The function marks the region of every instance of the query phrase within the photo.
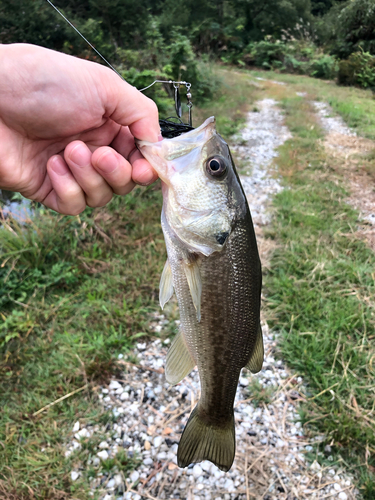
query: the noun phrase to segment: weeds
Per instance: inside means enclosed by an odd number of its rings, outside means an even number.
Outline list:
[[[266,405],[270,404],[272,400],[272,396],[274,395],[275,391],[275,387],[271,386],[263,386],[256,377],[249,378],[249,384],[247,388],[250,397],[254,406],[257,407],[262,405]]]
[[[87,210],[80,217],[63,217],[46,210],[38,212],[36,217],[22,226],[10,220],[1,229],[1,271],[3,278],[1,288],[1,314],[0,337],[1,341],[0,386],[2,409],[0,420],[0,437],[1,447],[0,474],[1,486],[8,494],[29,495],[31,490],[36,498],[71,498],[73,491],[76,498],[87,498],[87,482],[72,483],[70,478],[71,460],[64,457],[64,440],[77,418],[96,423],[104,411],[96,398],[95,385],[106,382],[114,374],[121,374],[116,361],[117,355],[130,349],[136,336],[150,334],[148,327],[150,312],[156,309],[157,286],[165,257],[165,251],[160,226],[161,193],[157,185],[151,188],[136,191],[126,197],[116,197],[106,209]],[[86,389],[56,404],[34,417],[40,409],[87,384]]]
[[[283,100],[287,123],[295,136],[281,147],[278,163],[281,171],[287,174],[289,188],[280,193],[275,200],[276,211],[271,236],[284,245],[276,249],[266,283],[272,325],[283,332],[282,353],[288,364],[303,376],[308,385],[307,401],[303,408],[303,421],[327,436],[327,442],[348,461],[360,478],[360,486],[366,499],[373,498],[373,479],[371,471],[375,463],[373,453],[375,449],[374,392],[374,369],[372,361],[375,356],[373,329],[375,312],[372,300],[375,290],[374,273],[375,257],[362,241],[351,236],[357,223],[357,213],[344,202],[347,194],[336,171],[317,141],[321,133],[308,104],[293,96]]]
[[[154,312],[158,310],[158,285],[165,258],[165,247],[160,225],[160,214],[162,202],[160,186],[156,184],[146,189],[138,189],[125,197],[115,197],[107,207],[100,209],[88,209],[78,217],[65,217],[37,207],[35,216],[23,224],[7,219],[0,228],[0,405],[0,499],[88,499],[89,481],[104,467],[119,471],[125,478],[136,464],[138,458],[119,453],[113,461],[100,464],[99,468],[83,466],[80,478],[72,483],[70,471],[80,464],[86,464],[93,449],[92,439],[82,442],[82,449],[66,458],[65,446],[74,423],[78,420],[88,427],[112,426],[114,416],[104,410],[96,395],[97,386],[106,382],[114,375],[120,379],[122,366],[117,361],[118,354],[128,354],[136,339],[153,335]],[[212,114],[217,116],[219,130],[226,136],[238,128],[254,98],[254,88],[248,85],[247,76],[234,77],[225,72],[218,75],[225,80],[218,100],[204,103],[204,110],[194,106],[195,126]],[[176,315],[176,305],[173,301],[167,307]],[[175,333],[169,325],[162,335]],[[129,361],[138,361],[129,356]]]

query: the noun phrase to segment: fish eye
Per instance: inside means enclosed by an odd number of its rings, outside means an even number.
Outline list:
[[[225,161],[223,157],[217,156],[208,159],[206,163],[206,170],[209,175],[216,178],[222,178],[225,174],[227,170],[227,166]]]

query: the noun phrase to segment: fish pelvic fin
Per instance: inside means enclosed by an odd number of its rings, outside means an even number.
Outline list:
[[[191,259],[187,262],[183,261],[183,267],[190,291],[192,299],[196,312],[197,321],[200,322],[201,318],[201,305],[202,285],[202,281],[199,266],[198,258],[195,257],[196,254],[191,254]]]
[[[253,373],[258,373],[262,368],[264,356],[264,351],[262,331],[259,323],[256,341],[254,349],[248,362],[245,367]]]
[[[200,462],[204,460],[209,460],[220,469],[226,472],[230,469],[234,460],[235,452],[235,437],[234,418],[233,413],[227,425],[223,426],[216,426],[208,423],[199,416],[198,404],[191,414],[184,430],[178,447],[177,458],[179,467],[186,467],[191,464]]]
[[[192,371],[196,364],[192,356],[189,351],[182,332],[181,330],[174,339],[167,355],[165,374],[166,380],[169,384],[174,385],[178,384],[180,381]]]
[[[159,290],[159,300],[161,308],[163,309],[165,305],[170,299],[172,296],[174,291],[173,284],[171,267],[168,259],[167,259],[161,276]]]

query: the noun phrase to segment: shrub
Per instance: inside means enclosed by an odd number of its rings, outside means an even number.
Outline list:
[[[287,50],[287,46],[283,42],[277,41],[264,40],[259,42],[253,42],[248,45],[244,56],[244,60],[247,64],[265,68],[266,69],[274,69],[282,67]]]
[[[337,61],[334,57],[328,54],[321,54],[316,58],[312,60],[308,73],[309,75],[317,78],[328,79],[332,79],[336,78],[338,66]]]
[[[366,88],[375,88],[375,57],[368,52],[360,51],[350,55],[348,59],[340,61],[339,65],[338,78],[339,83],[345,85],[357,85]]]
[[[254,42],[248,45],[242,59],[246,64],[276,70],[285,71],[292,73],[307,74],[314,77],[327,79],[331,79],[335,77],[337,72],[337,62],[335,58],[329,54],[325,54],[312,43],[308,42],[295,40],[286,42],[278,40],[274,41],[269,39],[259,42]]]
[[[198,60],[188,38],[178,32],[174,32],[172,37],[173,41],[158,54],[156,49],[162,47],[162,42],[156,39],[155,46],[137,51],[131,50],[117,49],[117,56],[120,63],[118,67],[127,82],[139,89],[145,88],[155,80],[186,80],[192,84],[193,103],[196,104],[212,97],[220,85],[220,80],[212,71],[209,64]],[[155,85],[144,93],[156,102],[160,113],[164,117],[173,113],[173,90],[170,85]]]

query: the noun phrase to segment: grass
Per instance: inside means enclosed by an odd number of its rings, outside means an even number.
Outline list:
[[[375,387],[374,306],[373,300],[375,289],[374,275],[375,259],[373,252],[353,236],[359,215],[344,202],[347,195],[337,162],[328,156],[318,142],[322,135],[308,102],[291,92],[282,101],[287,123],[294,136],[281,149],[277,162],[289,188],[277,195],[274,202],[275,216],[269,237],[277,239],[279,244],[274,254],[266,280],[268,313],[271,325],[284,333],[281,347],[282,355],[291,367],[304,377],[307,386],[306,401],[302,408],[302,417],[306,427],[326,436],[326,441],[319,446],[323,454],[318,460],[324,462],[324,444],[330,443],[336,453],[336,458],[344,461],[357,477],[363,497],[369,500],[374,498],[375,437],[374,398]]]
[[[221,80],[221,86],[213,100],[205,103],[198,109],[193,108],[195,127],[202,123],[207,117],[214,115],[216,118],[217,131],[226,139],[230,139],[230,136],[238,132],[245,123],[247,112],[252,109],[254,101],[258,99],[261,92],[257,89],[249,84],[249,79],[246,73],[230,71],[220,68],[215,68]]]
[[[282,74],[269,71],[251,71],[250,74],[255,77],[259,76],[266,79],[275,80],[287,83],[290,88],[297,92],[306,92],[308,100],[321,100],[329,103],[335,112],[342,116],[342,117],[349,126],[354,128],[359,134],[370,139],[375,139],[375,102],[373,91],[350,87],[338,86],[332,81],[324,81],[312,78],[306,76]]]
[[[96,441],[113,428],[113,415],[104,410],[97,395],[98,385],[107,383],[112,375],[122,376],[116,360],[119,354],[131,354],[131,349],[137,339],[154,335],[150,326],[153,320],[152,313],[158,310],[158,284],[166,256],[160,221],[162,199],[160,184],[147,188],[139,188],[125,197],[115,197],[107,207],[100,209],[88,209],[78,217],[61,216],[45,209],[37,209],[34,217],[22,225],[8,219],[0,229],[0,407],[0,499],[87,499],[90,479],[109,468],[122,471],[126,476],[136,464],[136,457],[128,457],[125,452],[95,467],[88,465]],[[247,108],[255,99],[254,90],[243,75],[230,78],[229,72],[223,72],[221,94],[211,102],[206,102],[204,109],[194,108],[195,126],[212,113],[218,117],[219,130],[226,136],[239,128]],[[95,435],[82,441],[82,448],[66,458],[65,447],[77,419],[82,424],[98,428]],[[77,481],[71,481],[70,470],[80,465],[84,472]],[[67,395],[71,395],[39,413],[37,411]],[[162,332],[163,337],[174,333],[171,326]]]
[[[139,189],[126,197],[116,197],[107,208],[87,211],[80,217],[63,217],[46,210],[38,211],[32,222],[23,226],[10,222],[1,228],[1,291],[0,296],[2,323],[0,327],[1,360],[0,365],[0,390],[2,411],[0,417],[0,481],[7,494],[30,495],[31,491],[38,498],[86,498],[87,486],[84,482],[72,483],[69,476],[72,460],[80,460],[79,455],[67,460],[64,456],[64,441],[76,420],[94,424],[103,417],[103,410],[97,399],[94,388],[119,370],[115,361],[118,354],[128,352],[136,338],[149,334],[149,314],[157,308],[158,282],[165,257],[164,243],[160,227],[161,192],[158,185],[147,189]],[[36,416],[32,415],[51,402],[82,387],[84,389]]]
[[[249,384],[247,388],[248,396],[252,403],[256,408],[263,405],[267,405],[271,403],[273,394],[275,393],[276,387],[272,386],[265,386],[260,383],[258,378],[254,377],[249,379]]]
[[[160,226],[161,191],[157,185],[146,189],[138,189],[126,197],[117,197],[104,209],[88,209],[79,217],[63,217],[46,210],[39,210],[33,220],[21,227],[14,222],[0,228],[0,406],[0,499],[87,499],[90,478],[110,468],[129,474],[138,459],[121,453],[113,460],[96,468],[86,466],[96,443],[106,432],[112,432],[113,416],[104,410],[97,396],[97,385],[105,384],[114,373],[121,377],[116,356],[129,353],[137,338],[151,335],[152,312],[158,310],[158,281],[166,257]],[[373,410],[374,392],[374,255],[364,244],[353,237],[358,215],[345,202],[346,195],[338,164],[326,155],[319,142],[322,133],[306,100],[296,96],[296,92],[307,91],[309,98],[329,100],[336,111],[341,109],[345,120],[356,122],[358,132],[375,137],[374,103],[366,91],[336,87],[331,83],[304,77],[251,72],[266,78],[287,81],[291,86],[252,86],[249,72],[218,70],[223,85],[215,99],[194,110],[194,124],[198,125],[210,115],[216,115],[219,132],[227,139],[242,126],[247,111],[253,110],[257,99],[270,96],[282,102],[287,123],[294,136],[280,150],[278,165],[288,188],[276,197],[274,223],[269,235],[278,242],[270,270],[266,276],[267,313],[273,326],[284,333],[281,349],[283,357],[307,382],[306,404],[301,408],[306,430],[325,434],[335,453],[333,458],[343,460],[357,475],[364,498],[373,499],[375,495],[373,479],[375,446]],[[99,429],[95,435],[82,441],[82,449],[67,458],[63,452],[76,420]],[[259,404],[267,403],[270,394],[254,383],[252,390]],[[70,471],[81,463],[85,472],[77,481],[71,482]],[[66,395],[70,396],[34,416],[40,409]],[[326,460],[323,447],[319,460]]]

